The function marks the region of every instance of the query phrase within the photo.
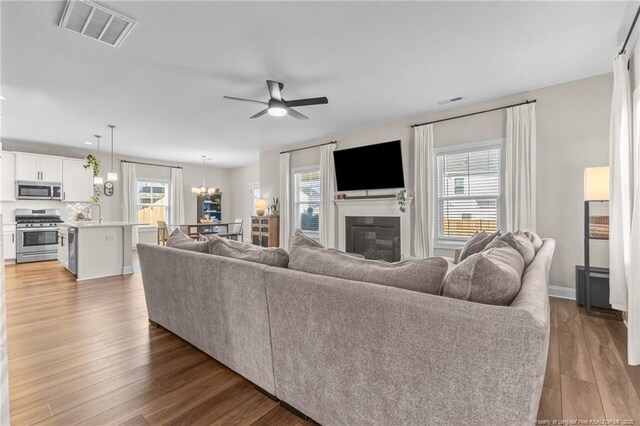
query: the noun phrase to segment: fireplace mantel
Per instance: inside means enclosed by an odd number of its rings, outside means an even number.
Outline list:
[[[403,259],[411,255],[411,221],[410,208],[413,197],[406,197],[406,211],[402,213],[399,209],[398,203],[395,197],[393,198],[370,198],[338,200],[334,201],[337,209],[338,223],[338,249],[344,251],[346,246],[346,232],[345,217],[357,216],[399,217],[401,229],[401,255]]]

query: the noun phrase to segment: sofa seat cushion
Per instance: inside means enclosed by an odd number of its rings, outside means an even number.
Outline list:
[[[482,231],[474,234],[467,242],[462,249],[459,256],[456,260],[460,262],[464,260],[468,257],[485,249],[490,242],[494,240],[494,238],[500,234],[500,230],[490,234],[484,231]]]
[[[215,255],[239,259],[271,266],[286,268],[289,262],[289,255],[285,249],[276,247],[268,248],[262,247],[247,243],[226,239],[216,236],[209,236],[209,253]]]
[[[195,241],[187,235],[180,230],[176,228],[170,235],[166,243],[167,247],[192,251],[203,253],[209,253],[209,241]]]
[[[355,257],[347,253],[338,250],[314,246],[305,243],[301,237],[291,239],[292,243],[289,254],[289,269],[315,274],[384,285],[432,294],[437,294],[448,269],[448,263],[445,259],[438,257],[423,259],[408,260],[392,263]],[[303,241],[297,245],[296,241]]]
[[[522,274],[524,270],[524,261],[521,255],[514,249],[502,241],[496,244],[500,247],[490,248],[482,252],[470,256],[451,269],[443,281],[441,295],[448,297],[492,305],[509,306],[520,290]]]

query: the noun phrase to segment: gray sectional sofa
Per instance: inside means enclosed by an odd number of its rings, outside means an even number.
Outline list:
[[[555,245],[553,240],[545,239],[534,260],[523,273],[520,291],[510,306],[487,305],[392,287],[313,274],[203,253],[144,244],[138,246],[149,318],[197,347],[284,402],[322,424],[333,425],[375,424],[484,425],[504,424],[517,425],[531,424],[535,421],[545,373],[549,333],[549,314],[547,290],[548,273]]]

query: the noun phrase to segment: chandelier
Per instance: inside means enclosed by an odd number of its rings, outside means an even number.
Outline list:
[[[206,156],[202,154],[202,185],[199,187],[192,187],[191,192],[199,196],[208,195],[212,195],[218,193],[220,189],[213,187],[207,188],[205,184],[205,164]]]

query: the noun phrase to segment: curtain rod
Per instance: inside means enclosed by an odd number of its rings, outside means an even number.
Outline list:
[[[411,128],[447,121],[462,118],[481,114],[490,112],[528,104],[538,102],[534,99],[532,100],[527,100],[524,102],[519,103],[486,110],[456,116],[429,122],[417,124],[412,125]]]
[[[621,50],[620,49],[619,55],[625,53],[626,51],[626,47],[631,36],[637,21],[640,14],[640,7],[639,7],[632,22],[631,26],[625,40]]]
[[[319,147],[326,145],[333,144],[337,144],[337,141],[332,141],[330,142],[324,143],[310,146],[306,147],[289,150],[285,151],[281,151],[280,154],[289,153],[304,150]]]
[[[141,162],[136,161],[120,160],[122,162],[126,163],[130,163],[144,165],[152,166],[163,167],[172,168],[183,169],[183,167],[179,166],[174,166],[151,163]]]

